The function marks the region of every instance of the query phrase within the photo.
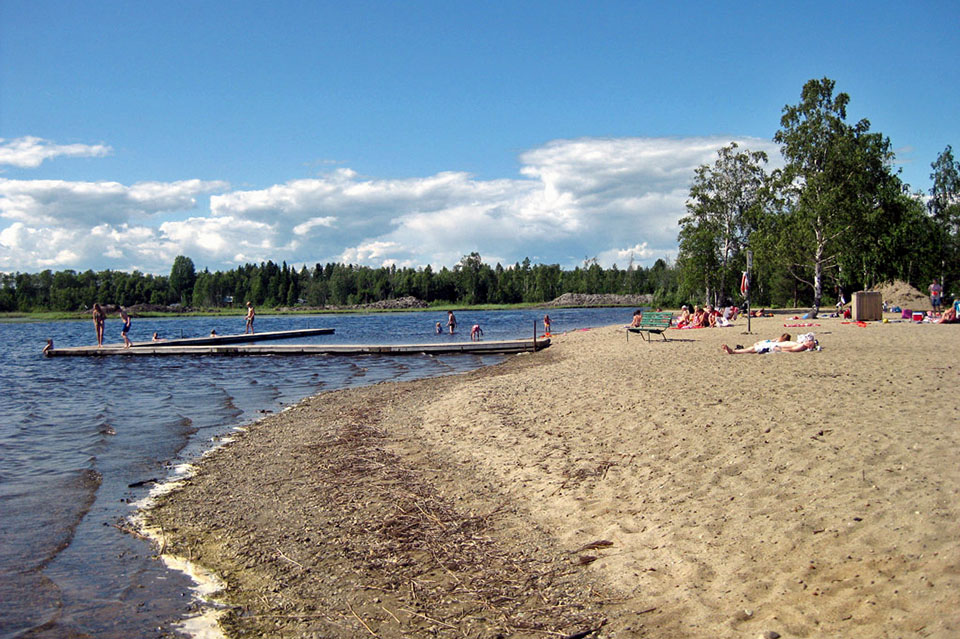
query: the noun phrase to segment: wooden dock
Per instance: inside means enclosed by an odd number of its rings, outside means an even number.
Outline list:
[[[213,345],[243,343],[288,339],[310,336],[332,334],[336,329],[328,328],[311,328],[309,329],[301,329],[281,331],[272,331],[253,334],[237,334],[202,336],[201,337],[164,339],[156,342],[135,342],[133,346],[137,348],[148,347],[160,347],[183,346]]]
[[[168,342],[141,343],[129,348],[118,345],[55,348],[46,352],[46,357],[91,356],[199,356],[218,355],[223,356],[266,355],[356,355],[451,354],[455,353],[478,354],[507,354],[538,351],[551,345],[549,338],[514,340],[457,342],[452,343],[377,345],[365,344],[351,345],[335,344],[331,345],[311,344],[240,344],[172,345]]]

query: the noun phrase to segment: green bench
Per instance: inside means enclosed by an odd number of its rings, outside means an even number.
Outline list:
[[[668,341],[664,333],[671,326],[672,320],[672,313],[668,312],[645,312],[642,316],[639,326],[631,326],[627,328],[627,339],[631,332],[640,334],[643,339],[647,340],[652,339],[651,334],[660,334],[664,341]]]

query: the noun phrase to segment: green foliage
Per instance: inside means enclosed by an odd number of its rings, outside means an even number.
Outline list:
[[[174,297],[178,299],[182,305],[186,305],[190,303],[196,277],[194,263],[189,257],[181,256],[177,256],[174,261],[169,280],[171,291]]]
[[[933,165],[933,186],[926,216],[920,194],[911,194],[892,168],[894,157],[888,137],[871,131],[868,119],[849,124],[845,115],[850,99],[846,93],[834,94],[835,82],[826,78],[805,83],[799,104],[783,108],[780,130],[774,135],[787,164],[767,177],[762,169],[766,156],[739,150],[735,143],[720,150],[716,163],[699,167],[694,176],[687,205],[688,215],[680,221],[676,288],[679,297],[714,303],[735,294],[747,241],[755,256],[750,299],[756,304],[794,307],[808,304],[818,309],[824,299],[865,289],[893,279],[904,279],[923,291],[939,269],[944,282],[960,280],[960,165],[954,160],[949,145]]]
[[[429,265],[419,269],[388,267],[375,268],[332,263],[296,270],[283,263],[246,264],[228,272],[194,271],[191,258],[178,257],[169,277],[110,271],[77,273],[73,271],[6,274],[0,273],[0,312],[85,311],[95,302],[126,305],[149,304],[164,305],[189,299],[196,308],[242,307],[248,299],[258,306],[295,308],[302,304],[315,307],[361,304],[412,295],[432,305],[542,304],[568,292],[629,294],[652,293],[658,289],[665,300],[675,296],[677,278],[672,275],[673,269],[661,260],[651,269],[632,267],[626,272],[615,267],[604,269],[593,261],[586,270],[563,271],[558,264],[532,265],[528,258],[510,268],[485,264],[476,252],[464,257],[451,271],[445,267],[435,272]]]
[[[870,123],[865,118],[852,125],[846,122],[846,108],[850,99],[846,93],[834,94],[834,81],[825,78],[804,84],[799,105],[784,107],[781,127],[774,139],[781,144],[786,166],[777,176],[781,207],[776,239],[769,242],[777,251],[781,267],[802,285],[810,286],[813,310],[819,309],[826,290],[867,288],[891,277],[897,270],[896,266],[914,247],[907,243],[912,235],[922,234],[923,228],[905,228],[916,221],[916,210],[897,175],[890,169],[894,158],[889,139],[879,133],[870,132]]]
[[[763,166],[768,160],[764,152],[738,151],[739,147],[735,142],[718,151],[718,158],[713,166],[703,165],[696,170],[687,205],[688,215],[680,220],[678,267],[681,274],[681,294],[719,305],[735,298],[743,262],[742,254],[746,248],[752,231],[756,230],[763,210],[768,179]]]
[[[954,159],[952,148],[949,144],[931,165],[933,171],[930,176],[933,183],[930,192],[928,207],[935,229],[933,244],[939,254],[938,275],[944,285],[950,282],[956,284],[960,279],[960,163]]]

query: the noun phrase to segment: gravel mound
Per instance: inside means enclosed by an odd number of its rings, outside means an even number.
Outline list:
[[[560,306],[589,307],[632,306],[641,306],[653,304],[653,298],[652,294],[632,295],[592,294],[581,294],[565,293],[544,305],[556,307]]]
[[[908,283],[900,280],[895,280],[874,288],[873,291],[880,292],[883,300],[889,306],[898,306],[905,309],[920,310],[931,310],[930,300],[928,295],[920,291]]]

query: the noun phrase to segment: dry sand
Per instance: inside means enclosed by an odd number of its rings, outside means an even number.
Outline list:
[[[166,548],[219,572],[229,586],[223,597],[233,607],[223,626],[235,636],[332,637],[760,637],[960,637],[960,394],[960,325],[870,324],[865,328],[821,318],[814,327],[785,327],[799,321],[777,316],[722,329],[669,331],[670,342],[641,340],[616,326],[558,335],[549,349],[471,374],[322,394],[261,422],[202,462],[196,476],[149,514],[164,531]],[[728,356],[719,344],[748,344],[765,337],[813,330],[824,348],[821,352]]]

